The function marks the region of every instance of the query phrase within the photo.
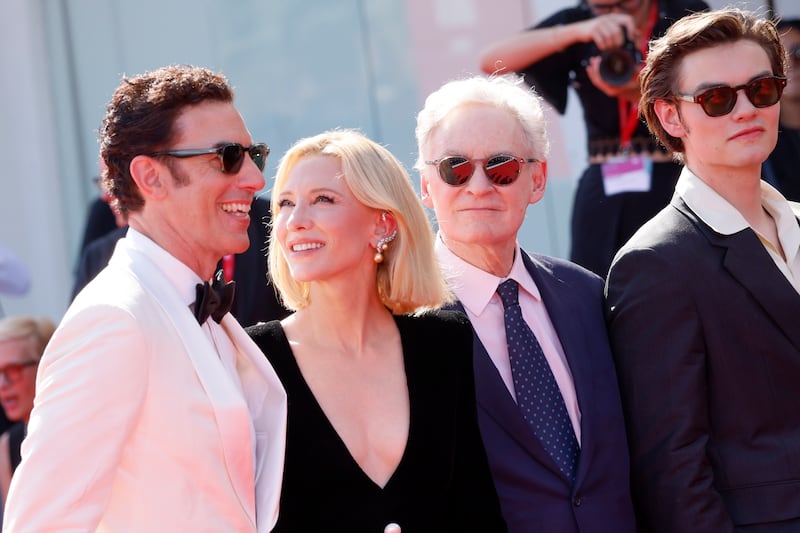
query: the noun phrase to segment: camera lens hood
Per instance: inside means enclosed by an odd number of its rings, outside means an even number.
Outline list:
[[[624,27],[622,29],[625,41],[621,47],[602,51],[599,66],[599,73],[602,79],[611,86],[620,86],[624,85],[631,80],[643,59],[641,53],[633,41],[630,40]]]

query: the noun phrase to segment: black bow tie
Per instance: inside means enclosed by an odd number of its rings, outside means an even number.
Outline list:
[[[196,284],[196,300],[190,307],[193,311],[195,317],[200,325],[203,325],[210,316],[218,323],[222,320],[223,316],[229,312],[233,301],[235,289],[235,282],[224,282],[223,275],[220,270],[215,277],[213,283],[206,282]]]

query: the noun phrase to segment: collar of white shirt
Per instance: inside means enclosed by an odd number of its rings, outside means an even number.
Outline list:
[[[746,220],[737,209],[685,166],[675,187],[677,193],[699,218],[716,232],[725,235],[731,235],[750,227]],[[788,201],[771,185],[761,180],[761,202],[764,208],[775,221],[779,239],[786,256],[786,263],[792,264],[800,252],[800,226],[797,221],[800,216],[800,204]]]
[[[435,250],[438,261],[450,288],[461,303],[474,315],[480,316],[496,292],[497,286],[506,279],[511,278],[517,281],[519,285],[537,301],[541,301],[541,296],[538,288],[526,268],[521,258],[521,248],[516,244],[514,261],[509,275],[505,278],[500,278],[469,263],[452,252],[444,243],[439,233],[435,242]]]

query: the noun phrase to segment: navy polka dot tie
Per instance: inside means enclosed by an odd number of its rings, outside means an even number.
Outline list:
[[[518,404],[524,418],[547,451],[556,462],[561,472],[574,484],[579,448],[563,397],[540,345],[532,331],[524,321],[518,299],[518,285],[516,281],[509,279],[499,285],[497,291],[501,298],[504,308],[504,320],[514,387]]]

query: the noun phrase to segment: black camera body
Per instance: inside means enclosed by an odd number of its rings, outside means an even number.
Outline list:
[[[631,41],[625,34],[625,42],[621,47],[602,51],[599,66],[599,73],[602,79],[611,86],[622,86],[632,79],[643,59],[642,54],[633,41]]]

